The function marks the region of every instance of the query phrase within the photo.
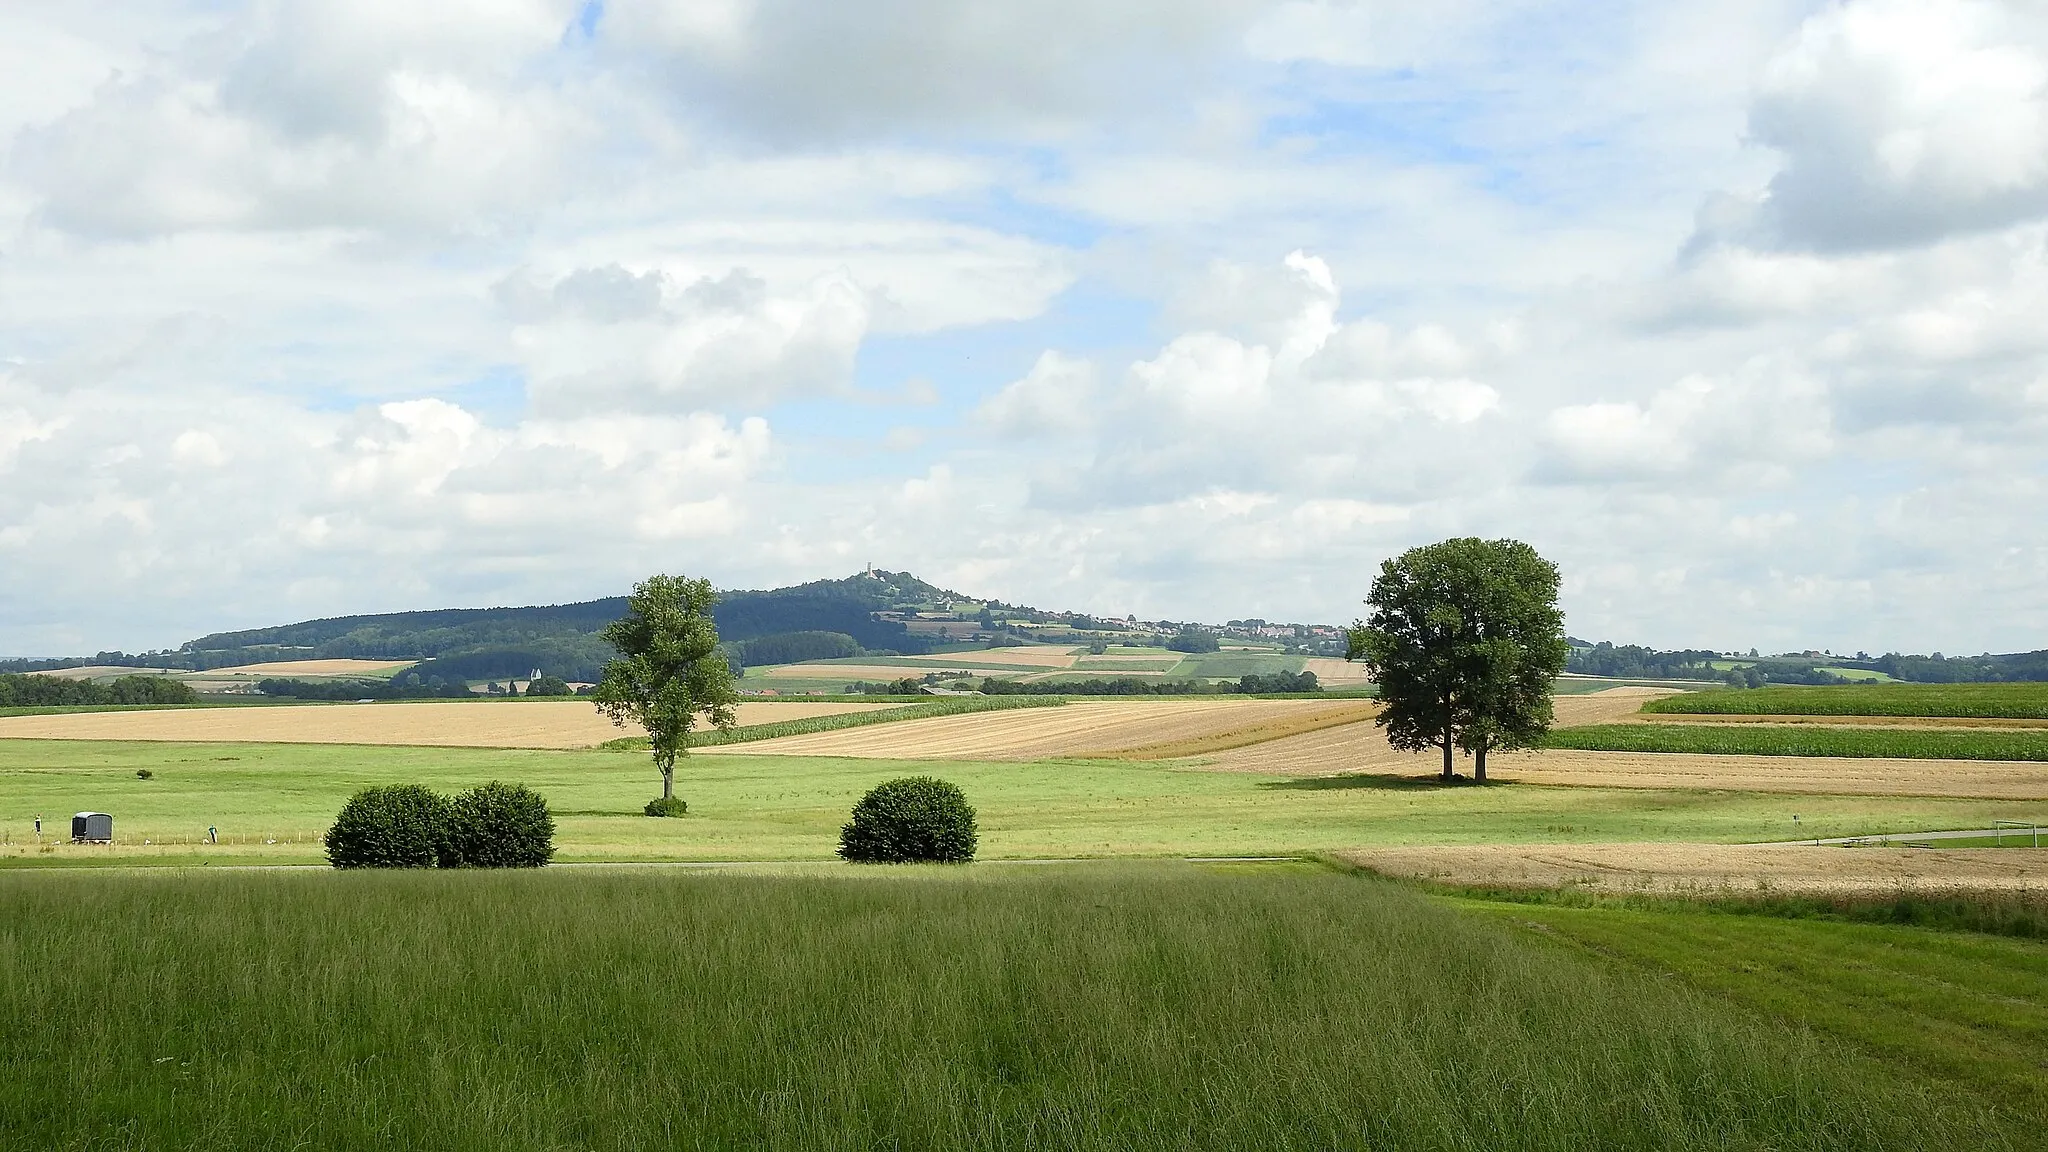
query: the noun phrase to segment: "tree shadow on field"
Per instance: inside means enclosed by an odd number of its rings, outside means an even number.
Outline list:
[[[1292,778],[1262,782],[1257,786],[1264,789],[1312,791],[1366,789],[1400,791],[1428,791],[1475,786],[1492,787],[1511,783],[1507,781],[1491,780],[1481,783],[1461,774],[1446,782],[1439,774],[1415,775],[1396,775],[1361,773],[1350,773],[1328,776]]]

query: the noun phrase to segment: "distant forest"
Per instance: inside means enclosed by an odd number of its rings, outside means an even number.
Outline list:
[[[1751,687],[1767,684],[1832,684],[1850,681],[1837,670],[1850,669],[1882,673],[1902,681],[1925,683],[2048,681],[2048,650],[2014,654],[1955,657],[1890,654],[1874,657],[1784,655],[1726,658],[1711,650],[1662,650],[1603,642],[1592,646],[1575,646],[1567,664],[1567,673],[1607,677],[1715,681]],[[1731,661],[1743,666],[1726,667]]]
[[[181,682],[152,676],[123,676],[105,684],[33,674],[0,673],[0,707],[44,707],[169,704],[193,704],[197,698],[193,689]]]

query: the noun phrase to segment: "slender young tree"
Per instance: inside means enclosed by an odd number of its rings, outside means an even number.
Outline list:
[[[717,596],[708,581],[658,575],[634,586],[625,615],[606,627],[601,634],[620,654],[606,663],[592,697],[599,711],[621,726],[630,720],[647,729],[654,761],[662,776],[662,806],[672,804],[674,771],[677,758],[687,755],[690,735],[700,714],[714,726],[727,731],[734,725],[737,695],[730,666],[721,649],[711,610]]]
[[[1347,657],[1366,662],[1385,705],[1377,721],[1394,747],[1411,751],[1441,748],[1444,780],[1452,779],[1455,753],[1461,749],[1473,755],[1475,780],[1485,781],[1487,753],[1533,747],[1553,720],[1552,685],[1570,655],[1557,602],[1559,570],[1521,541],[1459,538],[1413,549],[1383,563],[1367,602],[1374,612],[1350,630]]]

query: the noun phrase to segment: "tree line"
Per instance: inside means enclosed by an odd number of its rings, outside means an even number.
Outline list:
[[[162,677],[142,676],[122,676],[106,684],[34,674],[0,673],[0,707],[24,707],[192,704],[197,703],[196,693],[188,684]]]

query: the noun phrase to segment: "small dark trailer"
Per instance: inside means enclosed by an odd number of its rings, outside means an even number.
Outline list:
[[[110,814],[95,812],[80,812],[75,814],[72,820],[72,841],[80,843],[110,843],[112,839],[112,818]]]

